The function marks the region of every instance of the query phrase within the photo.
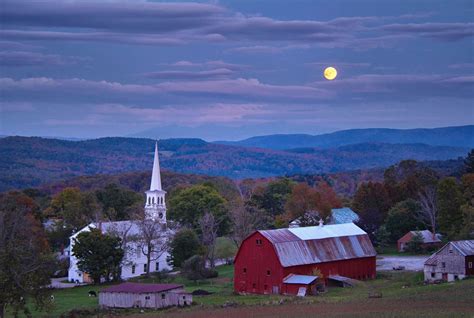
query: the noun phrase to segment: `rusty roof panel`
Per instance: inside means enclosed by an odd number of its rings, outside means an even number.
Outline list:
[[[361,235],[345,237],[340,237],[312,240],[284,242],[274,244],[275,249],[283,267],[287,267],[342,260],[365,257],[372,257],[377,255],[367,235]]]
[[[275,244],[276,243],[286,242],[297,241],[301,241],[301,239],[297,236],[287,229],[277,229],[275,230],[258,231],[264,236],[271,242]]]
[[[274,230],[258,231],[272,243],[283,267],[287,267],[301,265],[318,263],[365,257],[371,257],[377,255],[367,234],[355,224],[352,223],[348,224],[342,224],[301,228],[280,229]]]

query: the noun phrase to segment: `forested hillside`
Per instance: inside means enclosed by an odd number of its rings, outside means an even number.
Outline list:
[[[236,179],[302,174],[316,174],[361,169],[385,167],[404,159],[427,160],[445,160],[464,156],[468,152],[468,148],[450,147],[437,147],[420,144],[413,145],[393,144],[374,144],[368,143],[321,150],[313,149],[300,149],[289,151],[282,151],[221,145],[209,143],[199,139],[168,139],[160,141],[160,160],[163,169],[176,172],[201,174],[215,176],[225,176]],[[113,174],[136,171],[149,171],[152,165],[152,153],[154,141],[150,139],[126,138],[105,138],[82,141],[70,141],[32,137],[9,137],[0,139],[0,192],[8,189],[30,187],[58,180],[70,179],[75,176],[102,174]]]
[[[449,127],[429,129],[390,129],[382,128],[360,129],[343,130],[332,133],[318,135],[296,134],[258,136],[238,141],[222,141],[216,142],[222,144],[273,149],[287,149],[313,147],[324,148],[332,148],[347,145],[372,142],[398,144],[406,144],[421,143],[436,146],[443,146],[474,147],[474,125]]]

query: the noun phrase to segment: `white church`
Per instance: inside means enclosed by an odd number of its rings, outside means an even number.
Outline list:
[[[69,247],[70,253],[70,265],[68,273],[68,279],[70,282],[83,283],[90,283],[91,279],[88,274],[79,270],[77,266],[78,261],[72,252],[74,244],[74,240],[80,233],[94,229],[100,229],[102,233],[106,233],[120,236],[125,244],[124,248],[125,254],[121,268],[121,278],[126,279],[142,275],[147,272],[147,258],[143,253],[141,248],[136,242],[127,239],[140,234],[140,228],[137,221],[131,220],[127,221],[123,221],[92,223],[75,233],[70,238],[70,243]],[[146,192],[145,213],[145,217],[150,219],[157,220],[163,224],[163,228],[167,231],[167,226],[165,197],[166,193],[162,188],[158,150],[158,146],[156,143],[155,148],[154,159],[150,189]],[[167,263],[168,252],[164,252],[155,259],[150,265],[150,272],[154,272],[158,271],[171,269]]]

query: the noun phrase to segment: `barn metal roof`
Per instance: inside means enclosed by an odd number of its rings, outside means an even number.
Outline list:
[[[456,248],[465,256],[469,256],[474,255],[474,240],[465,240],[461,241],[454,241],[449,243],[454,246]]]
[[[299,238],[303,240],[320,239],[334,237],[339,237],[353,235],[360,235],[367,234],[363,230],[356,225],[352,223],[347,223],[343,224],[337,224],[321,226],[304,227],[294,228],[287,229],[294,234]]]
[[[448,243],[436,252],[425,261],[424,265],[436,266],[438,262],[438,256],[440,252],[449,246],[453,246],[455,248],[464,256],[469,256],[474,255],[474,240],[464,240],[462,241],[453,241]]]
[[[279,258],[281,265],[285,267],[326,262],[340,260],[375,256],[376,252],[366,232],[354,224],[350,223],[346,224],[342,224],[273,230],[258,231],[272,243]]]
[[[312,283],[313,282],[317,279],[318,279],[318,276],[302,275],[291,274],[289,275],[283,279],[283,283],[290,284],[303,284],[307,285]]]
[[[116,285],[101,290],[101,292],[106,292],[129,293],[155,293],[167,291],[175,289],[182,288],[184,285],[172,284],[150,284],[136,283],[129,282]]]

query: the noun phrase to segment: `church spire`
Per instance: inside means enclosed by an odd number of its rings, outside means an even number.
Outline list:
[[[156,142],[155,147],[154,160],[153,165],[152,176],[151,180],[150,191],[158,190],[161,191],[162,189],[161,181],[160,168],[158,152],[158,142]]]

